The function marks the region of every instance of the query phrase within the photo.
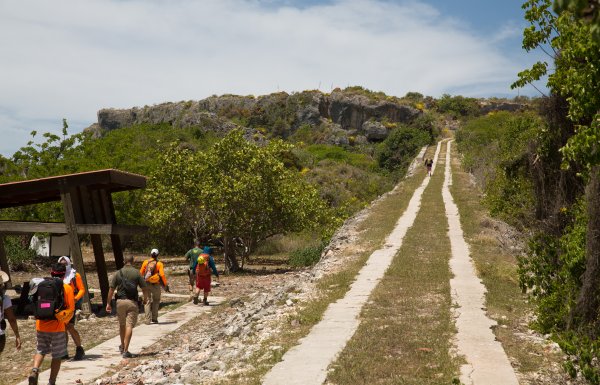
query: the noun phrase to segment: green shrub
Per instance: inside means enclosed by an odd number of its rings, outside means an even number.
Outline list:
[[[5,250],[11,270],[26,270],[33,266],[37,257],[36,252],[28,247],[29,246],[27,240],[22,237],[12,236],[6,236],[4,239],[4,244]]]
[[[315,264],[320,260],[321,254],[325,246],[325,242],[320,245],[316,246],[311,246],[293,251],[290,255],[289,264],[294,267],[300,267],[311,266]]]
[[[428,132],[411,127],[401,126],[391,131],[386,139],[379,145],[376,155],[377,161],[379,166],[384,169],[398,174],[403,175],[410,164],[420,149],[425,145],[431,142],[431,137]]]

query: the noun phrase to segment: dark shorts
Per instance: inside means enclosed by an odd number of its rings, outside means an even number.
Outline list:
[[[38,354],[46,355],[52,353],[52,358],[55,359],[61,358],[67,354],[67,344],[66,337],[64,332],[46,332],[36,331],[37,341],[37,345],[36,350]]]

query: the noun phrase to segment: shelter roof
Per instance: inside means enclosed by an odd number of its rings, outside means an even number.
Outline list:
[[[78,173],[0,184],[0,208],[6,208],[61,200],[61,190],[80,187],[86,187],[91,190],[105,190],[110,193],[144,188],[146,185],[146,177],[140,175],[113,169],[100,170]]]

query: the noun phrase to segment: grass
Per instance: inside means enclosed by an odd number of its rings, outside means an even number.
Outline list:
[[[329,304],[343,297],[348,290],[358,272],[362,267],[372,252],[382,246],[386,237],[392,230],[401,213],[405,210],[414,191],[421,183],[425,174],[424,170],[404,180],[396,190],[374,204],[368,216],[359,227],[360,233],[358,241],[353,248],[345,251],[346,265],[343,269],[333,274],[325,276],[317,283],[317,289],[314,297],[310,302],[303,304],[298,312],[284,321],[280,328],[285,331],[261,342],[261,348],[247,361],[253,369],[242,373],[235,374],[217,383],[224,385],[244,383],[245,384],[260,384],[262,378],[270,369],[274,365],[281,360],[286,351],[298,343],[299,339],[307,335],[311,328],[320,321]],[[281,349],[270,349],[279,345]]]
[[[362,311],[360,326],[339,357],[330,367],[328,383],[339,384],[373,383],[380,384],[449,384],[457,378],[459,360],[450,354],[452,337],[455,331],[451,315],[451,302],[449,281],[451,276],[448,265],[450,250],[444,207],[441,195],[443,171],[438,164],[437,171],[423,195],[421,207],[414,224],[407,233],[401,248],[384,277],[371,295],[370,300]]]
[[[532,311],[532,307],[518,285],[518,277],[516,256],[502,246],[494,234],[490,234],[488,229],[489,217],[486,210],[480,204],[480,191],[471,183],[469,174],[462,170],[456,154],[454,154],[452,163],[453,183],[450,189],[454,199],[459,209],[462,227],[467,241],[470,245],[472,258],[479,276],[487,288],[486,303],[488,316],[498,322],[499,326],[494,329],[497,338],[502,344],[507,354],[519,372],[523,374],[529,373],[538,375],[551,365],[545,360],[560,362],[559,354],[546,352],[543,345],[523,338],[518,335],[527,335],[529,315]]]

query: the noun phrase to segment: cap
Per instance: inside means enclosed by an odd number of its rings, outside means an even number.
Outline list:
[[[153,255],[159,255],[159,253],[158,249],[155,248],[151,250],[150,254]]]

